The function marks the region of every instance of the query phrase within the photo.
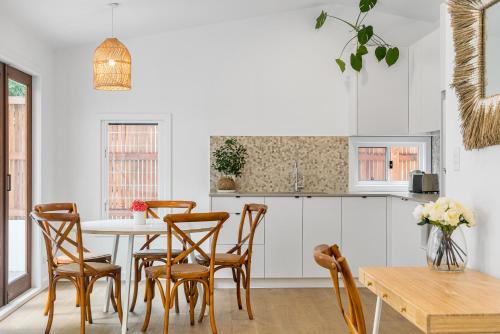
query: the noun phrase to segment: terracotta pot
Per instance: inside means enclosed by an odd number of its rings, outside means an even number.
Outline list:
[[[236,186],[235,182],[231,177],[223,176],[224,177],[220,177],[217,183],[217,188],[219,191],[228,192],[233,192],[236,190]]]

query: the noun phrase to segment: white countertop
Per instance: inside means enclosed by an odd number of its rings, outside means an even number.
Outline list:
[[[394,197],[420,202],[426,202],[435,201],[439,198],[439,194],[427,194],[403,192],[351,192],[335,193],[313,192],[232,192],[234,193],[218,192],[213,191],[208,195],[211,197]]]

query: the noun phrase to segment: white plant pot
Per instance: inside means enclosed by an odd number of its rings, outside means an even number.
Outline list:
[[[146,212],[144,211],[135,211],[133,212],[134,220],[134,224],[137,225],[145,225],[146,223]]]

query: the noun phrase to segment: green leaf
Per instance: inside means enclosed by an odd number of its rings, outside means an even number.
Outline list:
[[[359,44],[363,45],[365,44],[372,38],[373,34],[373,27],[371,26],[363,26],[358,32],[358,40]]]
[[[422,226],[427,224],[428,223],[424,221],[420,221],[422,222],[417,223],[417,225]]]
[[[368,54],[368,50],[366,46],[362,45],[360,45],[357,50],[356,55],[362,56]]]
[[[392,47],[394,48],[389,48],[387,51],[386,59],[386,63],[389,65],[387,66],[391,66],[395,64],[399,58],[399,49],[396,47]]]
[[[320,29],[324,24],[327,18],[328,13],[322,10],[321,14],[320,14],[316,20],[316,24],[315,29]]]
[[[360,0],[359,7],[360,11],[364,13],[369,11],[370,10],[376,5],[377,1],[378,0]]]
[[[379,62],[386,57],[387,52],[387,48],[384,46],[378,46],[375,50],[375,54],[377,59]]]
[[[344,61],[341,59],[339,58],[335,60],[339,67],[342,73],[345,71],[346,65]]]
[[[351,66],[355,71],[360,72],[362,68],[362,56],[353,54],[351,54],[350,58],[350,62]]]

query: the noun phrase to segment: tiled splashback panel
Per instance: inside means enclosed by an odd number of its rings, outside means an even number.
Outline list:
[[[348,137],[305,137],[251,136],[234,137],[247,148],[248,154],[247,162],[241,177],[237,179],[238,190],[242,192],[284,192],[293,191],[293,169],[294,161],[298,161],[300,174],[303,178],[304,192],[346,192],[348,188]],[[228,137],[212,136],[210,140],[211,164],[213,159],[212,152],[223,143]],[[217,172],[211,168],[210,181],[212,190],[216,189],[216,183],[219,176]]]

